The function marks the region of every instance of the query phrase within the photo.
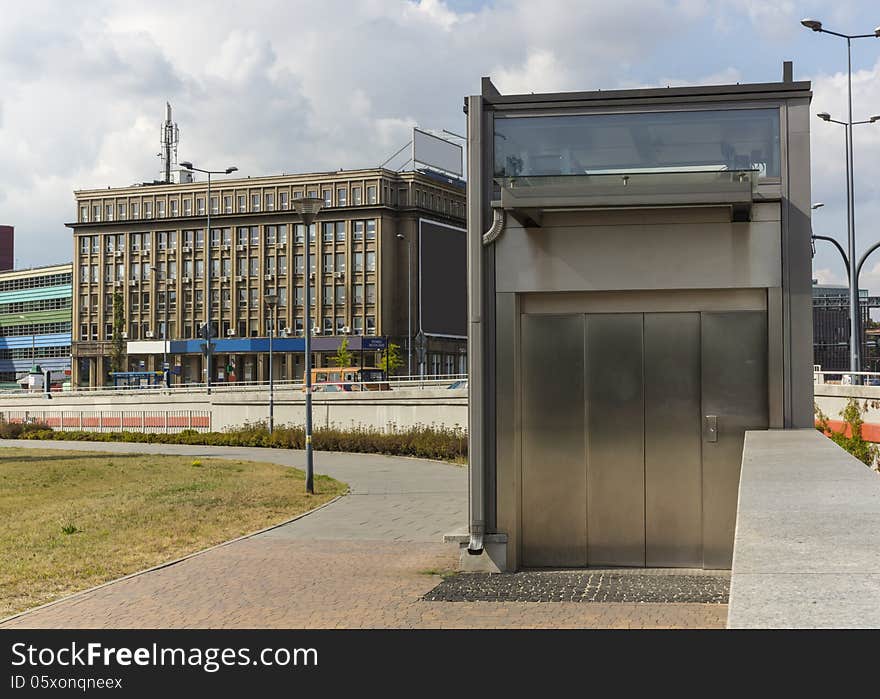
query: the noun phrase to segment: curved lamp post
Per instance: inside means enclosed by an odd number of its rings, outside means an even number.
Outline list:
[[[304,244],[305,252],[304,263],[305,285],[305,370],[305,411],[306,490],[309,494],[314,494],[314,476],[312,442],[312,408],[311,355],[311,315],[310,274],[311,266],[310,261],[311,241],[310,230],[316,218],[324,203],[323,198],[313,197],[304,197],[292,200],[295,212],[299,214],[305,227]],[[317,296],[317,278],[316,285],[315,296]],[[317,243],[317,231],[314,239]]]
[[[233,165],[223,170],[216,171],[198,168],[188,161],[183,161],[178,164],[186,170],[200,172],[207,175],[207,191],[205,203],[206,209],[205,256],[205,285],[206,289],[205,308],[205,360],[206,366],[205,373],[207,394],[211,389],[211,378],[212,360],[211,356],[212,342],[211,299],[211,176],[219,174],[231,174],[239,169]]]
[[[268,333],[269,339],[269,403],[268,430],[271,435],[274,430],[274,391],[273,368],[273,336],[275,333],[275,329],[277,317],[276,307],[278,298],[276,294],[271,292],[264,294],[264,301],[270,313],[271,326]]]

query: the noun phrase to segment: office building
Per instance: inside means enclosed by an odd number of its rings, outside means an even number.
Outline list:
[[[14,269],[14,227],[7,225],[0,225],[0,272]]]
[[[71,351],[72,289],[72,264],[0,272],[0,383],[8,387],[16,387],[19,380],[37,367],[53,372],[52,383],[59,384],[69,379]]]
[[[423,367],[426,374],[458,373],[465,367],[465,204],[463,183],[429,171],[399,172],[375,169],[245,178],[214,177],[209,198],[206,182],[155,183],[75,192],[77,220],[69,225],[74,235],[74,382],[79,385],[101,385],[109,380],[114,297],[119,294],[125,314],[126,370],[160,370],[166,360],[177,382],[193,383],[205,381],[204,343],[199,330],[210,321],[214,336],[211,381],[268,379],[268,335],[273,332],[275,379],[301,379],[304,365],[304,307],[307,285],[311,302],[316,366],[326,366],[346,336],[358,364],[375,365],[381,341],[364,341],[373,336],[400,345],[405,374],[409,331],[426,335]],[[304,270],[305,231],[293,209],[294,199],[306,196],[323,197],[325,205],[308,235],[311,246],[311,270]],[[448,299],[449,317],[432,318],[426,309]],[[276,325],[264,299],[271,292],[277,298]],[[445,288],[444,272],[461,281]],[[211,228],[205,231],[210,210]]]
[[[794,81],[787,63],[782,82],[574,93],[503,95],[485,78],[481,94],[467,97],[470,398],[470,540],[463,561],[504,569],[553,566],[634,566],[730,568],[744,432],[813,426],[810,204],[810,83]]]

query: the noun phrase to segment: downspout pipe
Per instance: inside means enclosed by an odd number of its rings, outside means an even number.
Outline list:
[[[483,107],[481,95],[472,95],[467,98],[467,150],[468,154],[467,211],[468,332],[469,394],[468,421],[469,445],[468,453],[469,469],[469,539],[467,551],[473,556],[483,553],[483,541],[486,528],[484,439],[485,373],[483,310],[483,236],[484,226],[483,221],[484,187],[482,167],[483,161]]]

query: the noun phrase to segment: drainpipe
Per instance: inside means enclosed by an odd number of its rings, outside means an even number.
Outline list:
[[[469,534],[468,553],[474,555],[482,554],[485,530],[484,417],[485,394],[483,306],[483,222],[482,212],[484,199],[482,174],[482,126],[483,120],[482,97],[472,95],[467,98],[468,171],[467,222],[468,326],[469,397],[468,418],[469,448]]]

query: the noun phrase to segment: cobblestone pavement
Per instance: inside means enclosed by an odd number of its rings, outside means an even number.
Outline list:
[[[422,599],[443,581],[437,573],[456,569],[457,545],[440,543],[442,534],[462,528],[466,520],[466,471],[460,467],[411,459],[345,454],[317,454],[317,470],[350,483],[352,494],[306,517],[262,534],[219,547],[164,568],[127,578],[8,620],[3,626],[10,628],[481,628],[585,628],[724,627],[727,605],[696,603],[469,602],[465,604]],[[302,467],[303,452],[263,449],[143,444],[4,442],[0,446],[144,453],[168,453],[259,460]]]
[[[581,571],[560,570],[546,571],[523,571],[499,575],[477,574],[453,576],[445,580],[423,598],[432,601],[463,602],[485,601],[506,602],[634,602],[727,604],[729,593],[729,574],[709,575],[668,570],[663,574],[642,571],[609,569]]]

